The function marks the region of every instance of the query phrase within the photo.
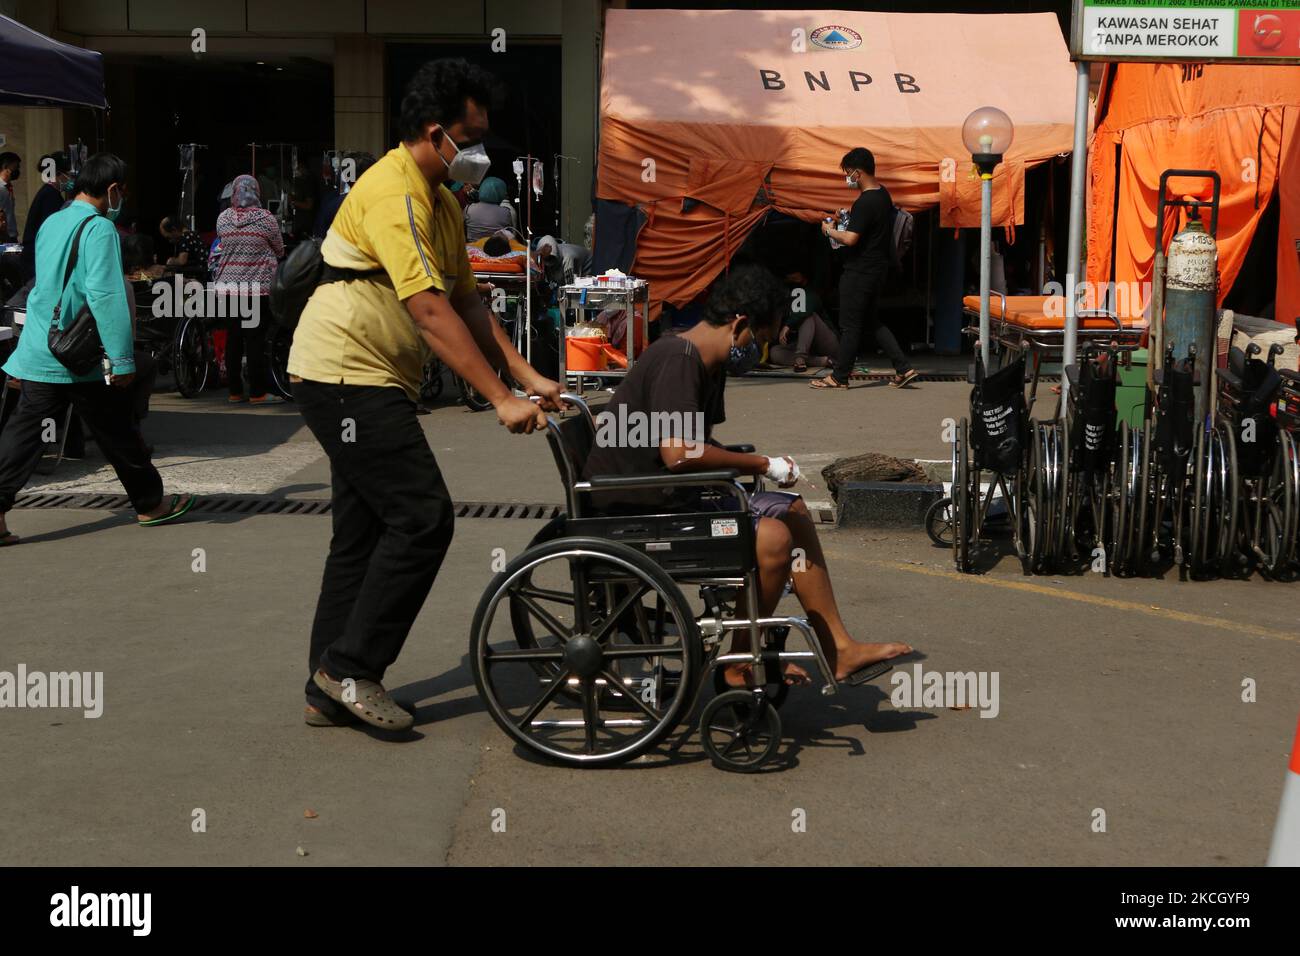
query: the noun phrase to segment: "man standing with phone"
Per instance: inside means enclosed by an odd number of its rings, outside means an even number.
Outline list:
[[[822,233],[845,246],[839,252],[843,268],[839,288],[840,343],[838,357],[832,372],[810,384],[816,388],[847,388],[857,358],[864,325],[872,332],[879,346],[891,360],[896,372],[889,383],[894,387],[904,387],[918,377],[889,328],[880,322],[877,311],[878,299],[884,289],[892,257],[893,225],[893,204],[888,192],[875,178],[874,155],[864,147],[857,147],[846,153],[841,162],[847,185],[858,192],[845,228],[837,228],[828,221],[822,224]]]
[[[493,80],[485,71],[462,60],[438,60],[422,66],[409,84],[401,104],[400,143],[371,167],[346,196],[320,249],[327,265],[352,277],[320,284],[306,305],[296,331],[288,365],[299,409],[331,461],[333,532],[311,635],[305,721],[311,726],[334,726],[359,720],[389,731],[409,729],[413,717],[388,696],[380,681],[396,659],[446,555],[453,533],[452,501],[416,415],[424,365],[431,351],[494,405],[501,424],[514,434],[545,427],[544,410],[559,410],[561,387],[536,373],[517,352],[479,297],[466,253],[462,213],[446,181],[480,182],[491,164],[481,142],[487,131]],[[514,395],[499,372],[541,399],[540,406]]]

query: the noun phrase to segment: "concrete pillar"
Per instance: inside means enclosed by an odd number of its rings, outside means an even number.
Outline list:
[[[387,131],[387,111],[384,87],[385,60],[383,41],[374,38],[359,36],[339,36],[334,39],[334,148],[350,151],[367,151],[380,158],[396,141],[397,131]]]
[[[562,209],[561,230],[566,241],[582,243],[585,224],[592,211],[599,102],[599,76],[601,41],[603,26],[601,0],[566,0],[562,5],[562,89],[561,152],[566,155],[579,158],[580,162],[565,161],[561,170]]]

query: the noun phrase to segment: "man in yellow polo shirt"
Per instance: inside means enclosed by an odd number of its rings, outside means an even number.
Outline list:
[[[386,730],[409,729],[413,717],[389,698],[381,683],[386,669],[395,661],[434,581],[453,535],[452,500],[415,414],[423,368],[431,351],[493,403],[500,423],[515,434],[546,426],[543,409],[559,409],[560,385],[537,374],[517,352],[478,296],[466,254],[463,221],[458,203],[443,184],[451,179],[478,183],[490,164],[480,142],[487,130],[492,78],[464,60],[438,60],[421,67],[407,88],[401,106],[401,142],[360,177],[341,206],[321,248],[326,264],[353,277],[320,284],[306,305],[296,330],[288,364],[298,408],[331,462],[333,532],[311,635],[306,720],[311,726],[333,726],[359,719]],[[497,374],[506,372],[523,390],[542,397],[541,407],[514,395]]]

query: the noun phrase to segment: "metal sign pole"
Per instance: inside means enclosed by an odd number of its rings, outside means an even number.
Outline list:
[[[1066,309],[1063,352],[1063,367],[1075,363],[1078,328],[1078,291],[1081,287],[1081,271],[1083,255],[1083,238],[1086,189],[1089,65],[1083,61],[1076,61],[1076,95],[1073,149],[1071,161],[1071,180],[1068,243],[1065,290],[1066,294]],[[1065,407],[1068,394],[1068,378],[1063,373],[1061,381],[1062,392],[1061,407]]]

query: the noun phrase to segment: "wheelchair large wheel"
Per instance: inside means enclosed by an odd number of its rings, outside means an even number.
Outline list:
[[[509,613],[516,642],[520,648],[536,648],[540,646],[534,624],[539,622],[529,606],[538,599],[572,608],[573,596],[571,591],[545,587],[542,582],[534,581],[530,571],[509,596]],[[607,584],[590,590],[589,614],[600,616],[608,608],[617,606],[627,592],[623,585]],[[529,548],[561,537],[565,534],[567,515],[561,514],[548,522],[529,542]],[[619,623],[620,639],[638,643],[646,629],[636,619],[636,607],[625,612]],[[621,689],[608,686],[604,681],[598,681],[602,696],[602,705],[614,709],[630,707]],[[539,661],[532,666],[535,672],[543,682],[555,678],[560,670],[554,663]],[[581,701],[581,689],[577,681],[570,679],[558,693],[573,701]],[[664,610],[658,602],[650,617],[663,614]],[[665,678],[670,684],[677,678],[669,673]]]
[[[1127,421],[1120,426],[1118,456],[1113,468],[1113,476],[1109,482],[1111,515],[1107,548],[1109,569],[1114,574],[1134,574],[1143,566],[1146,544],[1144,537],[1144,518],[1146,511],[1144,498],[1147,473],[1147,449],[1145,443],[1145,429],[1132,429]]]
[[[1208,566],[1208,541],[1212,522],[1211,515],[1211,500],[1216,469],[1221,463],[1213,434],[1198,429],[1194,453],[1189,508],[1185,515],[1186,543],[1184,569],[1188,574],[1201,574]]]
[[[776,753],[781,741],[781,722],[776,708],[766,697],[748,690],[735,689],[718,696],[705,707],[700,720],[701,744],[716,767],[733,772],[756,772]]]
[[[420,397],[422,401],[433,403],[442,395],[444,388],[443,366],[440,360],[434,358],[425,364],[422,370],[422,380],[420,388]]]
[[[1211,517],[1214,555],[1220,570],[1226,574],[1246,566],[1246,549],[1243,545],[1239,523],[1241,512],[1240,497],[1241,481],[1238,464],[1235,438],[1230,427],[1220,424],[1215,428],[1212,436],[1216,447],[1214,458],[1215,470],[1211,483],[1213,510]]]
[[[293,340],[293,331],[277,322],[271,322],[267,328],[266,343],[267,368],[272,386],[281,397],[291,401],[294,397],[287,367]]]
[[[1273,520],[1278,522],[1280,538],[1277,563],[1268,571],[1274,579],[1288,577],[1296,556],[1297,526],[1300,522],[1297,513],[1300,507],[1297,497],[1300,493],[1300,462],[1293,436],[1288,431],[1280,431],[1278,436],[1279,442],[1267,487],[1267,495],[1272,506]]]
[[[1046,552],[1047,533],[1045,523],[1048,500],[1047,492],[1045,440],[1041,423],[1031,421],[1029,463],[1022,482],[1022,511],[1021,515],[1022,541],[1026,556],[1024,560],[1026,573],[1036,573],[1043,569]]]
[[[1080,476],[1071,474],[1069,458],[1070,439],[1068,419],[1063,418],[1052,427],[1052,435],[1056,445],[1053,456],[1056,470],[1056,488],[1054,514],[1053,558],[1055,563],[1074,560],[1077,556],[1074,542],[1076,514],[1074,508],[1077,503],[1078,483]]]
[[[470,659],[480,696],[500,728],[527,749],[557,761],[575,765],[619,764],[644,752],[671,733],[691,704],[700,665],[700,641],[690,606],[671,577],[645,555],[620,543],[596,538],[563,537],[527,549],[494,578],[478,605],[471,632]],[[530,646],[522,646],[510,614],[501,610],[519,601],[535,621]]]
[[[1134,550],[1133,554],[1134,570],[1139,571],[1145,568],[1148,563],[1160,559],[1156,545],[1157,527],[1156,506],[1153,497],[1159,478],[1153,459],[1152,423],[1148,420],[1144,422],[1139,441],[1135,449],[1139,479],[1136,521],[1134,528]]]
[[[968,420],[963,417],[958,423],[953,445],[953,477],[951,494],[952,540],[955,565],[959,572],[966,573],[971,570],[970,553],[975,524],[972,513],[971,479]]]
[[[1051,573],[1061,548],[1064,502],[1063,475],[1059,426],[1054,422],[1032,422],[1033,437],[1028,471],[1023,481],[1025,489],[1025,514],[1023,520],[1025,547],[1030,571],[1034,573]]]
[[[173,372],[177,391],[183,398],[195,398],[206,388],[211,364],[211,358],[207,331],[199,317],[184,318],[179,324],[173,341],[172,356]]]
[[[1112,466],[1112,478],[1109,484],[1111,491],[1106,504],[1110,512],[1108,520],[1108,534],[1104,541],[1107,553],[1107,564],[1110,572],[1117,575],[1126,573],[1129,565],[1129,541],[1131,533],[1130,524],[1136,505],[1135,481],[1131,478],[1133,447],[1132,434],[1127,421],[1120,424],[1118,436],[1118,455]]]

